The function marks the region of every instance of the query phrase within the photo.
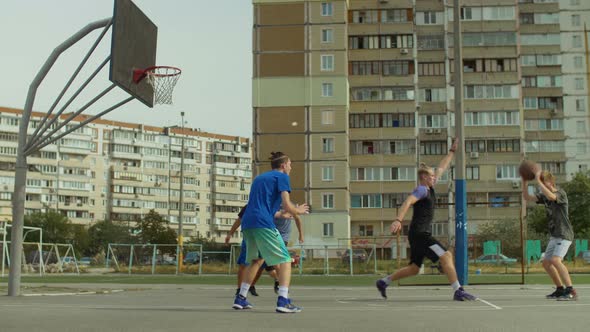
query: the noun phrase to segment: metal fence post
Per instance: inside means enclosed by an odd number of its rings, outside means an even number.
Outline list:
[[[156,259],[157,248],[157,244],[154,244],[153,246],[152,263],[152,275],[156,274],[155,273]]]
[[[134,246],[132,243],[130,249],[131,249],[129,261],[128,268],[128,274],[132,274],[131,273],[133,262]]]

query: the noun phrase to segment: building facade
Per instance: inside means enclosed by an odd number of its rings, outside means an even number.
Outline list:
[[[255,171],[263,171],[266,157],[271,150],[281,150],[290,155],[295,165],[292,175],[297,199],[311,202],[313,227],[333,222],[326,216],[335,216],[334,232],[316,234],[318,243],[332,243],[347,238],[387,237],[389,225],[400,205],[416,184],[416,169],[421,162],[435,167],[446,154],[454,136],[454,76],[453,0],[362,0],[337,1],[293,0],[254,0],[254,30],[253,129]],[[561,182],[590,165],[588,123],[588,34],[584,25],[589,22],[589,2],[572,0],[463,0],[461,10],[462,30],[466,169],[469,233],[476,233],[478,225],[501,218],[518,218],[521,202],[518,166],[523,158],[534,160],[555,173]],[[440,207],[436,213],[431,233],[442,238],[452,239],[454,227],[452,168],[436,185]],[[411,215],[403,222],[406,233]]]
[[[127,222],[130,227],[152,209],[171,222],[171,227],[176,229],[179,221],[181,194],[182,198],[183,231],[185,239],[199,235],[223,242],[241,207],[247,202],[251,180],[251,161],[250,140],[246,138],[202,132],[194,129],[174,127],[166,128],[99,119],[75,131],[28,158],[29,167],[26,192],[26,213],[39,212],[49,209],[55,209],[76,223],[89,225],[96,220],[109,220]],[[0,108],[0,220],[10,220],[12,213],[11,199],[14,188],[14,173],[19,123],[22,111],[16,109]],[[45,114],[32,113],[29,130],[32,135]],[[60,130],[66,130],[85,120],[86,116],[79,116]],[[180,190],[181,165],[184,165],[182,193]],[[234,242],[241,241],[240,234],[234,234]],[[184,143],[184,159],[181,147]]]

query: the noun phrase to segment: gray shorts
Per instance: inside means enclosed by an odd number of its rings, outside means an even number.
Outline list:
[[[544,259],[549,261],[552,257],[557,256],[561,258],[565,257],[570,246],[572,242],[561,238],[551,237],[547,246],[545,253]]]

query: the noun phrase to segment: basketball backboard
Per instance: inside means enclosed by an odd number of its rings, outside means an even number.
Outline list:
[[[110,68],[110,72],[109,79],[115,84],[145,104],[149,107],[153,107],[154,101],[154,92],[152,87],[144,80],[134,84],[133,77],[133,69],[143,69],[156,66],[157,33],[157,26],[130,0],[114,0],[114,6]]]

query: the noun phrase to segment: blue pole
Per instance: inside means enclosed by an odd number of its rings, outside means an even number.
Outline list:
[[[466,199],[466,183],[465,179],[456,179],[455,182],[456,193],[455,226],[455,254],[456,270],[459,281],[461,285],[468,285],[468,255],[467,250],[468,246],[467,229],[467,221],[466,214],[467,210]]]

